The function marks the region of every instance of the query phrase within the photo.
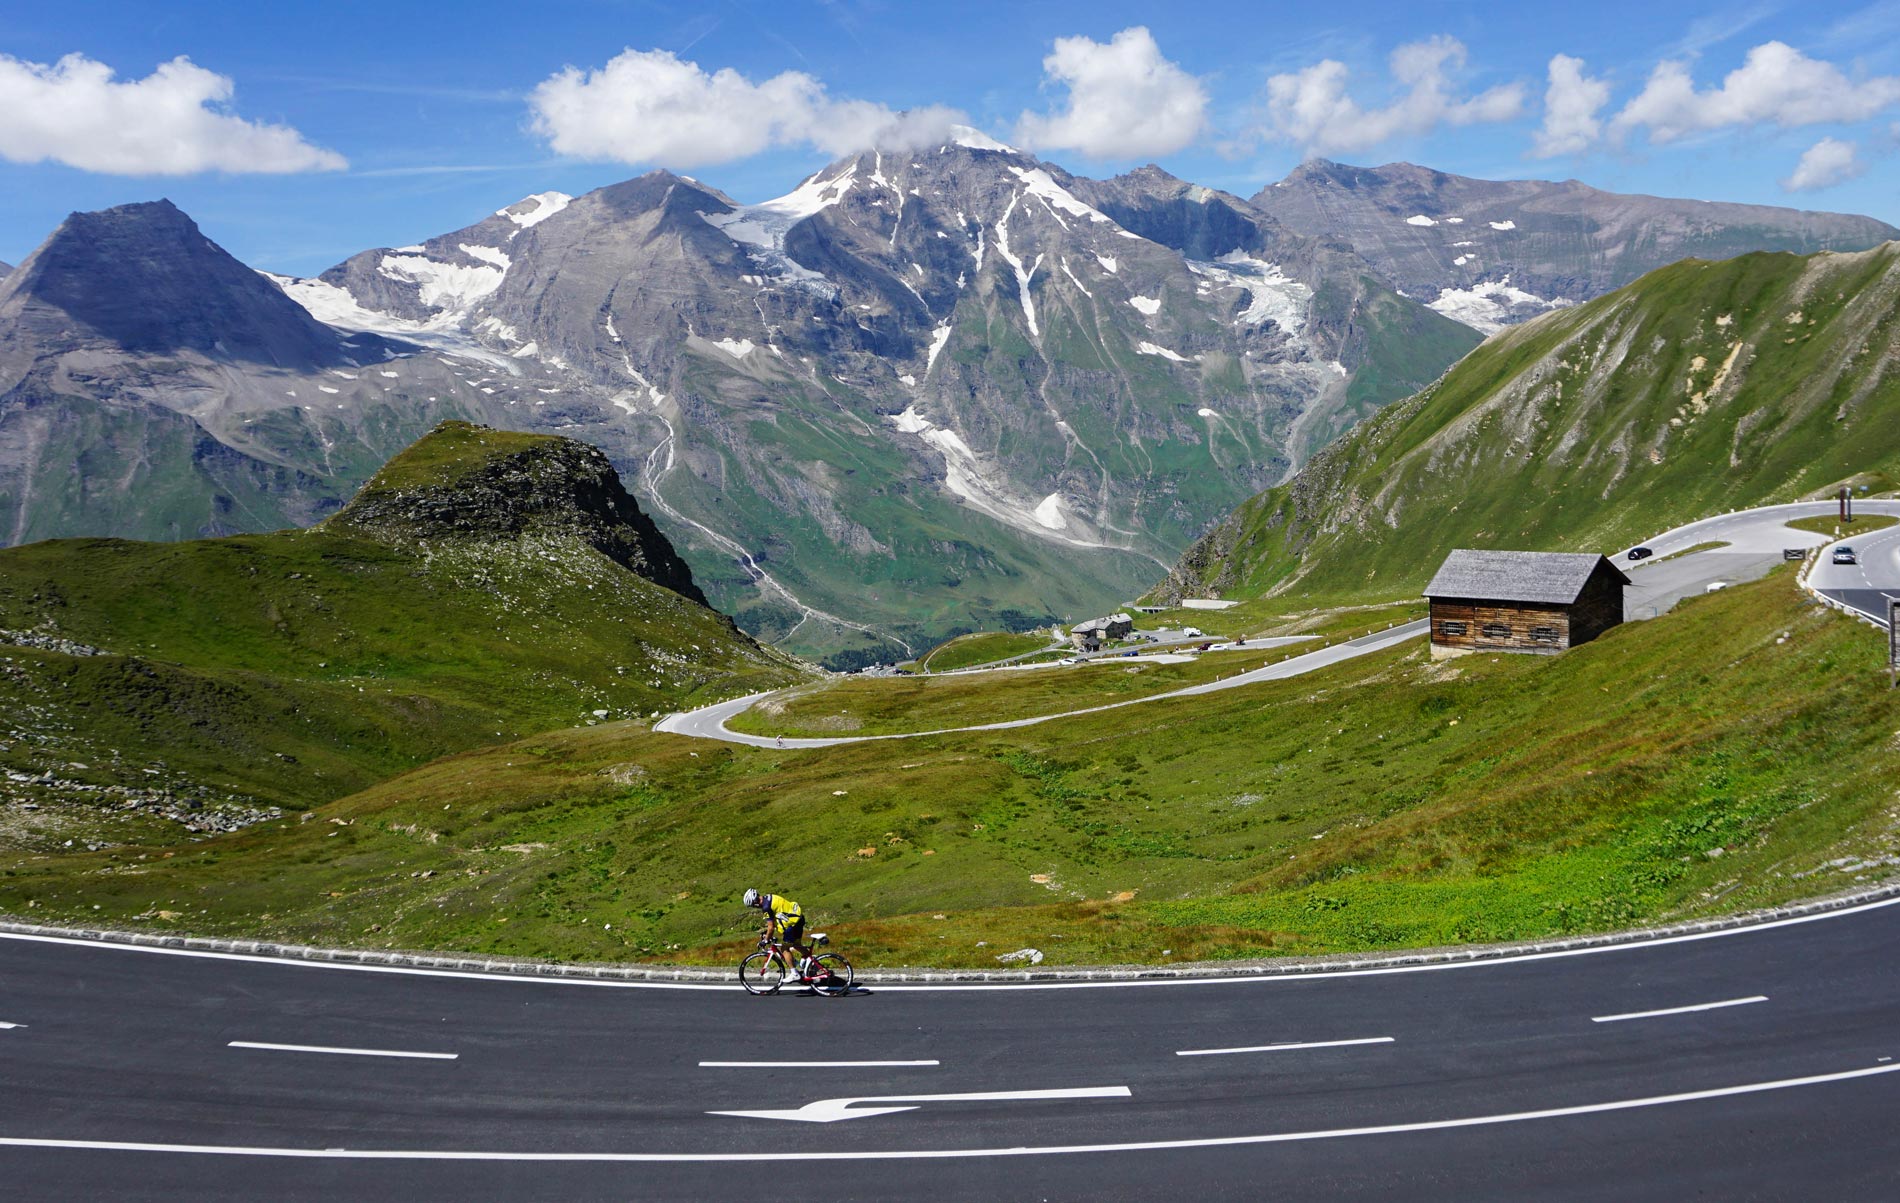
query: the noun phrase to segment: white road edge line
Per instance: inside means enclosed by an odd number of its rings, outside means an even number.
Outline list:
[[[1768,1001],[1768,996],[1753,996],[1671,1008],[1593,1017],[1592,1023],[1607,1023],[1676,1015],[1738,1006]]]
[[[1152,978],[1108,981],[859,983],[881,992],[941,992],[1185,987],[1196,986],[1288,984],[1401,974],[1505,967],[1541,961],[1633,951],[1751,934],[1861,914],[1900,904],[1899,895],[1842,907],[1756,923],[1600,945],[1425,963],[1353,969],[1321,969],[1309,973],[1187,978]],[[0,939],[146,954],[257,963],[286,967],[474,980],[498,983],[580,986],[600,988],[729,991],[738,989],[737,982],[630,981],[592,978],[531,975],[279,957],[271,955],[142,945],[83,938],[0,931]]]
[[[142,1142],[13,1137],[0,1137],[0,1147],[18,1147],[327,1160],[627,1163],[744,1163],[748,1162],[934,1160],[1225,1147],[1439,1131],[1607,1113],[1841,1082],[1900,1072],[1900,1064],[1887,1064],[1846,1071],[1633,1099],[1538,1110],[1395,1124],[1238,1136],[1091,1144],[957,1149],[832,1151],[764,1149],[735,1152],[678,1153],[359,1149],[174,1144]]]
[[[434,1052],[383,1050],[243,1041],[230,1041],[227,1047],[258,1050],[400,1058],[448,1060],[458,1059],[459,1054]]]
[[[722,1068],[823,1068],[864,1067],[935,1067],[941,1064],[940,1060],[847,1060],[825,1061],[698,1061],[699,1067]]]
[[[1286,1042],[1266,1045],[1207,1049],[1177,1050],[1176,1055],[1181,1057],[1304,1050],[1351,1046],[1395,1043],[1395,1038],[1387,1036],[1310,1042]]]

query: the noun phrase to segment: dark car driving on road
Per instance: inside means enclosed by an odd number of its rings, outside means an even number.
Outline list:
[[[1651,548],[1644,546],[1638,546],[1630,549],[1627,554],[1628,561],[1638,561],[1648,558],[1654,554]]]
[[[1840,546],[1833,551],[1831,558],[1834,564],[1854,565],[1858,563],[1857,554],[1851,546]]]

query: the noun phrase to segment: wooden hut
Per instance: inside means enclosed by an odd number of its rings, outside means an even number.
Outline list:
[[[1452,552],[1424,592],[1430,604],[1431,646],[1434,658],[1480,652],[1555,654],[1592,639],[1623,621],[1623,591],[1631,581],[1603,555],[1459,549]]]

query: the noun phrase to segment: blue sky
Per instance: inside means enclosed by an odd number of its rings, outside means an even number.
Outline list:
[[[849,0],[682,4],[645,0],[539,0],[532,4],[283,3],[276,5],[68,2],[10,6],[0,25],[0,259],[18,263],[68,212],[168,195],[232,252],[257,267],[309,275],[364,247],[417,242],[538,190],[580,193],[655,166],[677,167],[748,202],[781,193],[857,138],[930,138],[934,126],[959,117],[1081,174],[1104,175],[1152,160],[1186,178],[1248,196],[1313,154],[1357,164],[1407,160],[1470,176],[1580,179],[1606,189],[1860,212],[1900,223],[1900,3],[1488,5],[1432,2],[1271,5],[1204,0],[1193,4],[1055,3],[928,5]]]

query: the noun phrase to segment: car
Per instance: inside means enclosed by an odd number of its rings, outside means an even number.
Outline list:
[[[1638,561],[1649,558],[1654,554],[1653,549],[1645,546],[1638,546],[1630,549],[1627,553],[1627,559],[1631,561]]]
[[[1135,650],[1131,649],[1120,653],[1121,657],[1135,657],[1139,653]]]
[[[1079,663],[1079,660],[1074,656],[1062,658],[1057,662],[1061,665],[1073,665]]]
[[[1201,629],[1194,627],[1187,627],[1182,630],[1181,634],[1183,638],[1196,638],[1201,637],[1205,634]]]
[[[1857,554],[1851,546],[1841,546],[1834,549],[1831,559],[1834,564],[1845,565],[1853,565],[1858,563]]]
[[[1718,580],[1709,583],[1705,588],[1705,593],[1713,593],[1724,589],[1728,587],[1728,582]]]

